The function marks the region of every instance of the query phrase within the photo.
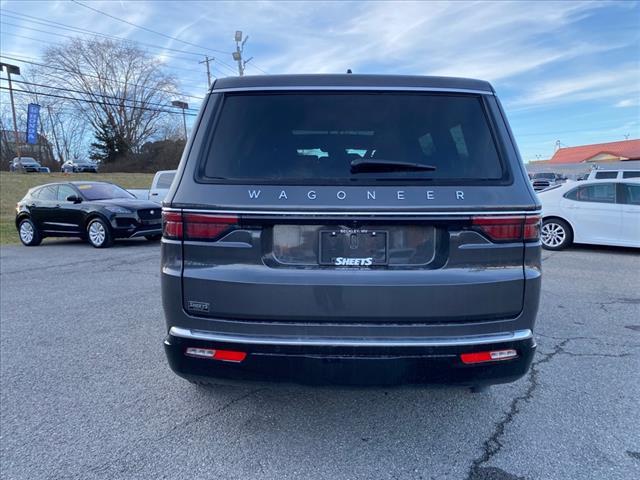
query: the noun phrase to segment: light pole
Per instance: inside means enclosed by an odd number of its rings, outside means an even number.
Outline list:
[[[185,141],[186,143],[187,138],[187,134],[186,117],[185,110],[189,108],[188,103],[175,100],[177,101],[172,101],[172,106],[182,109],[184,131]]]
[[[250,58],[244,61],[242,59],[242,54],[246,43],[249,37],[247,36],[243,39],[243,31],[236,31],[235,33],[236,51],[231,53],[234,60],[238,63],[238,70],[239,76],[244,76],[244,70],[246,65],[253,57]]]
[[[14,98],[13,94],[11,78],[11,74],[20,75],[20,68],[17,66],[4,63],[0,63],[0,72],[6,67],[9,87],[10,98],[12,110],[14,133],[15,142],[18,160],[20,167],[22,167],[21,156],[20,141],[18,135],[16,116]]]

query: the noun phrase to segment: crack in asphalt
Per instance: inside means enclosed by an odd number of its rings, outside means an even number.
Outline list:
[[[589,337],[585,336],[571,337],[561,337],[544,334],[537,332],[536,331],[535,335],[541,337],[547,338],[549,339],[562,341],[567,339],[571,341],[576,340],[581,340],[597,342],[601,345],[606,346],[617,347],[640,348],[640,343],[611,343],[602,341],[599,337]]]
[[[53,264],[37,267],[25,268],[17,270],[12,270],[0,272],[0,276],[4,276],[36,271],[41,272],[53,269],[58,269],[58,270],[78,267],[84,265],[91,264],[93,269],[96,266],[101,266],[105,268],[93,270],[96,272],[112,271],[119,266],[129,266],[146,263],[151,259],[156,257],[156,255],[148,255],[143,257],[137,256],[137,257],[113,263],[107,263],[110,259],[106,258],[98,262],[93,261],[89,259],[78,261],[59,264]]]
[[[635,459],[636,460],[640,460],[640,452],[633,451],[627,450],[626,452],[628,456]]]
[[[545,354],[538,360],[533,362],[530,369],[527,377],[528,385],[524,393],[512,399],[507,412],[501,420],[497,422],[493,431],[489,438],[483,442],[482,454],[473,461],[469,469],[467,480],[479,480],[488,478],[485,466],[504,446],[500,439],[504,435],[507,425],[511,423],[520,411],[520,405],[524,402],[528,402],[532,397],[539,385],[538,375],[540,365],[550,362],[555,356],[563,352],[565,346],[569,343],[570,339],[565,339],[556,345],[552,352]]]
[[[156,444],[174,435],[180,429],[184,429],[209,417],[220,413],[242,401],[264,390],[264,388],[258,388],[232,399],[220,407],[187,420],[181,423],[174,425],[162,435],[158,436],[140,438],[132,442],[121,448],[119,452],[110,459],[97,465],[88,466],[86,470],[92,473],[100,474],[106,473],[112,468],[118,465],[121,472],[127,460],[132,454],[132,452],[139,452],[138,447],[146,445]],[[83,474],[75,477],[84,480],[87,476]]]
[[[504,446],[501,439],[505,432],[507,425],[511,423],[520,411],[520,405],[532,399],[535,392],[539,385],[539,366],[549,362],[558,355],[567,355],[571,357],[593,357],[620,358],[632,356],[632,353],[625,352],[617,354],[579,353],[567,351],[565,347],[573,340],[583,339],[598,340],[587,337],[561,338],[540,335],[546,337],[561,340],[550,353],[545,354],[538,360],[532,363],[527,379],[529,383],[524,393],[516,397],[511,401],[508,411],[500,421],[496,423],[494,430],[488,439],[484,441],[482,455],[473,460],[466,480],[502,479],[506,480],[522,478],[493,467],[484,467]]]
[[[604,312],[609,313],[609,311],[605,306],[620,305],[636,305],[640,304],[640,298],[628,298],[622,297],[624,298],[617,298],[616,300],[605,302],[597,302],[593,304],[600,306],[598,307],[604,311]]]

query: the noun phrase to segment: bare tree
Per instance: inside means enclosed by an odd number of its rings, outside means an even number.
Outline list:
[[[44,54],[44,63],[50,67],[41,67],[38,75],[46,78],[48,86],[65,89],[56,91],[58,95],[68,97],[64,104],[73,106],[84,120],[96,131],[106,128],[118,137],[118,143],[125,151],[117,153],[125,154],[129,151],[138,152],[145,141],[156,135],[162,119],[169,110],[170,100],[175,97],[176,80],[162,71],[161,64],[135,45],[130,43],[103,39],[79,39],[73,39],[61,46],[49,47]]]

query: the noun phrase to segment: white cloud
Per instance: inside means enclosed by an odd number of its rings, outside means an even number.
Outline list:
[[[562,78],[555,78],[529,88],[525,90],[524,94],[510,103],[513,108],[538,106],[553,103],[563,103],[599,99],[607,99],[627,95],[640,95],[640,82],[638,82],[638,68],[634,63],[615,70],[591,71],[580,74],[573,72]]]
[[[617,107],[621,108],[628,107],[635,107],[640,106],[640,97],[637,97],[633,98],[629,98],[618,101],[614,106]]]

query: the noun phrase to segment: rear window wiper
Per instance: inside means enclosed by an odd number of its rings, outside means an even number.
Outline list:
[[[351,170],[354,173],[359,172],[402,171],[432,171],[436,170],[436,166],[412,162],[391,160],[379,159],[373,159],[356,159],[350,162]]]

